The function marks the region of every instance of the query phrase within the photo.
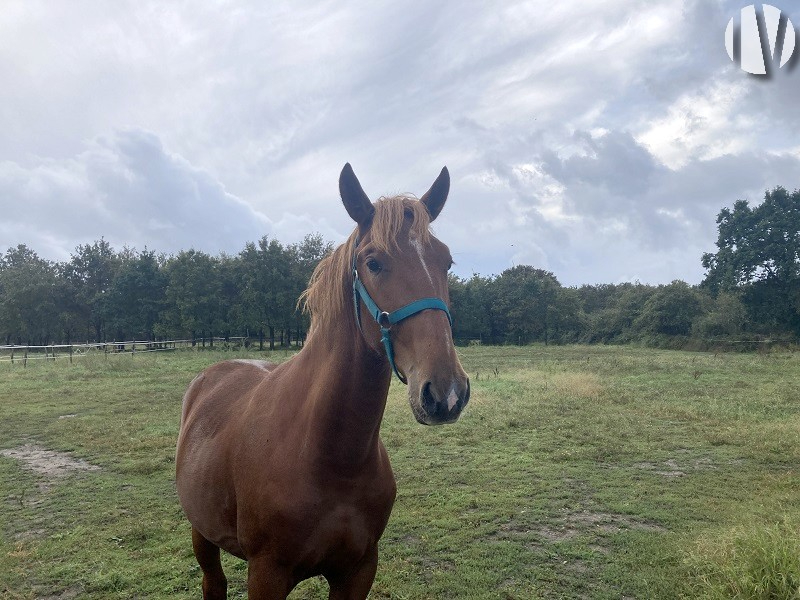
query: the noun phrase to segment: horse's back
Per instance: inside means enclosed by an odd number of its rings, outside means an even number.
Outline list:
[[[230,445],[241,426],[242,420],[246,418],[247,409],[256,390],[266,382],[278,364],[265,361],[242,359],[236,359],[217,363],[205,369],[190,383],[183,397],[181,423],[178,444],[179,469],[182,451],[188,443],[196,451],[196,446],[204,444],[213,444],[216,452],[220,453],[226,451],[225,444]]]
[[[243,402],[256,385],[260,384],[279,364],[266,361],[249,359],[235,359],[217,363],[203,370],[189,385],[184,395],[181,424],[182,428],[190,416],[202,410],[207,414],[217,412],[224,413]]]

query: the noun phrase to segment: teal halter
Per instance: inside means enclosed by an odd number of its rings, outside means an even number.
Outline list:
[[[354,249],[352,265],[353,269],[353,294],[356,319],[359,329],[363,333],[359,305],[359,298],[363,301],[368,310],[380,327],[381,333],[381,341],[385,348],[388,359],[395,374],[402,383],[407,384],[407,379],[399,371],[395,363],[393,347],[390,335],[391,326],[424,310],[430,309],[441,310],[446,314],[452,328],[452,318],[446,303],[438,298],[425,298],[417,300],[390,313],[381,310],[370,296],[359,277],[356,264],[356,253]],[[354,247],[358,247],[358,239]]]

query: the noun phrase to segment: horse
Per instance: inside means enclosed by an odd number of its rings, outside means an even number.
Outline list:
[[[388,455],[379,435],[393,373],[406,385],[412,414],[420,424],[435,425],[455,422],[469,400],[470,384],[453,345],[447,274],[453,262],[449,250],[428,228],[444,207],[451,184],[446,166],[429,189],[419,200],[410,195],[383,197],[372,204],[348,162],[340,173],[339,189],[344,208],[357,225],[347,240],[318,264],[301,299],[312,320],[303,349],[281,365],[257,360],[227,360],[205,369],[190,384],[184,395],[176,455],[176,484],[179,500],[191,527],[193,551],[203,573],[202,590],[204,600],[226,599],[227,581],[219,559],[221,549],[248,562],[247,589],[250,600],[283,600],[300,581],[321,574],[328,582],[330,600],[364,600],[376,576],[379,543],[394,504],[397,487]]]

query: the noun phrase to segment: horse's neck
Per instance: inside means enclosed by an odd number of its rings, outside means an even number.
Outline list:
[[[326,462],[339,465],[345,469],[354,467],[370,459],[377,448],[379,432],[391,380],[391,370],[385,358],[379,357],[362,342],[360,334],[356,333],[358,337],[347,339],[337,336],[313,335],[297,359],[309,380],[309,408],[314,412],[309,416],[313,423],[319,452]]]

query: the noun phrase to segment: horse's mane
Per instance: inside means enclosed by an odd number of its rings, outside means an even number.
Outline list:
[[[311,277],[307,288],[301,296],[299,301],[311,317],[311,326],[309,336],[319,329],[329,330],[332,325],[344,319],[354,324],[352,260],[358,234],[357,227],[344,243],[338,247],[318,264]],[[426,206],[410,194],[391,197],[382,197],[374,203],[375,211],[370,228],[371,243],[380,251],[390,255],[399,249],[398,236],[408,218],[411,222],[409,235],[424,244],[428,243],[430,219]]]

